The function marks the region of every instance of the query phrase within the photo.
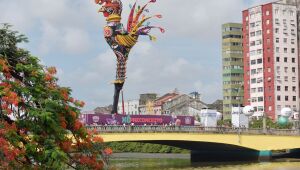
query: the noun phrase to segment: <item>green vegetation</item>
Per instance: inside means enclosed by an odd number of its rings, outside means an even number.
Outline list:
[[[115,154],[116,153],[128,152],[143,153],[184,153],[190,153],[190,151],[188,150],[183,149],[175,147],[165,145],[155,144],[144,143],[134,142],[111,142],[106,144],[108,145],[106,146],[111,147]]]
[[[293,126],[293,124],[289,122],[289,123],[285,125],[281,125],[276,122],[273,122],[273,120],[269,118],[266,118],[266,124],[267,128],[282,129],[291,129]],[[261,119],[257,120],[255,119],[251,121],[249,125],[250,127],[251,128],[263,128],[263,120]]]
[[[218,120],[217,124],[218,126],[231,127],[232,126],[231,119],[226,119],[224,120]]]

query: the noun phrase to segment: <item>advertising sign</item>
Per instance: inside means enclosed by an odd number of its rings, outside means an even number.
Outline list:
[[[121,115],[101,114],[82,114],[80,117],[81,122],[87,125],[122,125],[124,124],[129,125],[133,124],[134,125],[162,125],[167,124],[187,126],[193,126],[194,124],[194,117],[190,116],[173,116],[153,115]]]

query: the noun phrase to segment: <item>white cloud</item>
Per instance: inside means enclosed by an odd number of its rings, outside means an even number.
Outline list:
[[[91,43],[91,41],[87,32],[79,29],[72,29],[70,28],[65,31],[65,34],[63,38],[63,47],[70,53],[83,53],[90,49]]]

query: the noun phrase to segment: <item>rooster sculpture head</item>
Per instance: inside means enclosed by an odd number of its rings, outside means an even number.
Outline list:
[[[104,16],[105,17],[107,18],[113,15],[117,16],[121,16],[122,10],[122,2],[119,0],[95,0],[95,3],[101,5],[101,7],[98,12],[102,12]]]

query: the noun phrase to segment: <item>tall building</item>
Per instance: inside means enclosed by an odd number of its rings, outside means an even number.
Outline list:
[[[230,116],[232,107],[237,107],[243,103],[243,80],[244,76],[243,65],[243,60],[242,33],[243,35],[242,28],[242,24],[236,23],[227,23],[222,25],[222,42],[223,76],[223,113],[225,118]]]
[[[295,5],[297,9],[297,18],[298,34],[298,57],[300,62],[300,33],[299,35],[300,29],[300,0],[280,0],[276,2],[279,3],[287,4],[291,5]],[[300,74],[300,63],[298,66],[299,76]],[[300,88],[300,80],[298,80],[299,86]],[[300,89],[299,92],[300,94]]]
[[[274,119],[276,119],[282,108],[287,107],[297,110],[299,109],[299,87],[298,83],[299,77],[298,67],[299,63],[298,52],[297,31],[298,27],[297,22],[297,11],[296,6],[275,2],[253,7],[243,11],[243,30],[244,70],[244,104],[253,106],[257,112],[266,113],[266,115]]]

